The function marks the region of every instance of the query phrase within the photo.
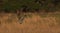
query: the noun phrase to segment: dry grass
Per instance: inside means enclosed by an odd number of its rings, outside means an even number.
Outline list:
[[[10,14],[4,13],[6,14],[0,14],[0,33],[60,33],[60,18],[55,16],[60,16],[58,15],[57,15],[53,14],[55,15],[51,14],[47,14],[46,17],[42,17],[42,15],[41,14],[33,13],[24,13],[27,15],[26,18],[25,17],[23,21],[22,22],[24,23],[20,24],[16,15],[17,14],[13,14],[9,13]]]

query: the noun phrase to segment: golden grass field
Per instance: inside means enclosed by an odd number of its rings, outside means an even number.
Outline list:
[[[60,33],[60,13],[52,13],[44,14],[32,13],[24,13],[28,16],[27,17],[26,16],[22,22],[24,23],[20,24],[19,22],[16,14],[12,13],[0,13],[0,33]],[[22,15],[24,15],[23,13]]]

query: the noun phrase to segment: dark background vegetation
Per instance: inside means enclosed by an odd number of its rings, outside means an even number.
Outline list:
[[[45,12],[55,12],[55,11],[60,9],[60,0],[0,0],[0,12],[15,12],[17,10],[25,12],[36,12],[34,11],[39,12],[43,12],[40,10],[45,10]]]

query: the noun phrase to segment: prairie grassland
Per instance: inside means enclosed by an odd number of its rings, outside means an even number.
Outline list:
[[[4,14],[3,13],[0,13],[0,33],[60,33],[60,14],[59,13],[38,14],[38,13],[25,13],[25,15],[28,15],[24,18],[24,20],[21,21],[19,21],[22,22],[22,24],[19,23],[18,19],[16,14],[12,14],[12,13],[4,13]],[[23,13],[22,15],[24,15]],[[23,16],[22,17],[23,17]]]

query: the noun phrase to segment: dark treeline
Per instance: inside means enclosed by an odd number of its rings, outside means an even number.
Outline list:
[[[15,12],[13,13],[17,12],[17,10],[20,12],[43,12],[41,10],[46,10],[44,12],[54,12],[58,9],[60,9],[60,0],[0,0],[0,12],[5,12],[9,13],[10,12]]]

